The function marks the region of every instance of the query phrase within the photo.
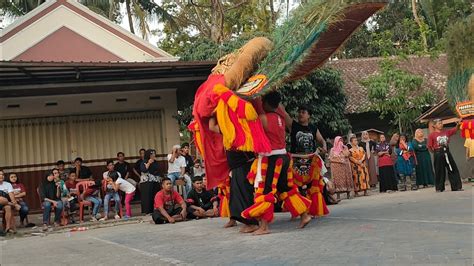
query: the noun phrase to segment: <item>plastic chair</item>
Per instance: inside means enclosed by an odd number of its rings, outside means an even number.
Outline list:
[[[79,219],[81,224],[83,222],[84,212],[84,206],[92,207],[93,206],[91,201],[86,201],[88,200],[83,199],[81,194],[85,192],[88,188],[90,186],[95,185],[95,182],[93,181],[82,181],[76,184],[76,190],[80,193],[78,197],[79,209]]]
[[[60,224],[63,226],[68,224],[68,218],[65,212],[65,211],[64,207],[61,214]],[[40,190],[39,186],[36,190],[38,197],[39,201],[41,204],[41,208],[43,211],[44,213],[44,208],[42,199],[40,194]],[[51,211],[49,214],[48,224],[50,224],[51,214],[51,213],[55,211],[55,207],[53,206],[51,206]]]
[[[112,209],[112,203],[115,204],[119,204],[119,213],[120,217],[123,217],[123,213],[121,203],[121,201],[117,203],[113,198],[109,201],[109,209]],[[102,180],[102,193],[103,197],[102,199],[104,200],[106,194],[106,190],[107,182],[106,180]],[[104,203],[105,205],[105,200]]]

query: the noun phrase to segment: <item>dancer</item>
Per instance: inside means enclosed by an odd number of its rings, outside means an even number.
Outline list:
[[[301,220],[299,228],[303,228],[310,222],[311,218],[307,212],[311,202],[299,194],[297,188],[292,181],[292,176],[288,177],[288,172],[290,164],[290,158],[287,154],[286,150],[285,131],[285,121],[284,116],[276,112],[280,104],[281,98],[279,92],[273,91],[262,97],[263,108],[256,107],[265,132],[270,142],[272,150],[269,156],[265,156],[261,161],[262,175],[262,181],[256,180],[258,189],[255,195],[255,204],[245,210],[242,214],[243,217],[252,218],[256,218],[260,223],[260,227],[254,232],[254,236],[271,233],[268,227],[273,220],[274,205],[277,201],[277,191],[280,195],[280,199],[284,202],[284,208],[289,210],[293,218],[300,216]],[[251,173],[249,177],[256,173],[258,166],[258,162],[254,162]]]
[[[450,137],[457,133],[458,125],[450,130],[443,130],[443,123],[441,119],[436,119],[433,121],[434,125],[434,131],[429,135],[428,142],[428,147],[434,154],[435,182],[436,192],[443,192],[445,189],[446,170],[448,170],[448,176],[452,191],[462,191],[462,184],[457,166],[449,149],[449,143]]]

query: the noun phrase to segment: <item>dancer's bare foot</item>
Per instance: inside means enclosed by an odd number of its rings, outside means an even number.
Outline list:
[[[261,235],[270,234],[270,230],[268,230],[268,226],[267,228],[257,228],[259,229],[255,231],[251,234],[254,235]]]
[[[237,226],[237,224],[235,220],[231,219],[224,225],[224,228],[229,228]]]
[[[311,220],[313,218],[306,213],[304,213],[301,215],[301,219],[299,227],[301,229],[303,229]]]
[[[240,233],[251,233],[256,231],[260,228],[259,227],[258,225],[245,225],[240,229]]]

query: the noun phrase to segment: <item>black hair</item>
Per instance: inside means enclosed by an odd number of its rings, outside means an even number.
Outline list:
[[[113,160],[107,160],[106,163],[106,165],[113,164],[114,163]]]
[[[398,135],[400,136],[399,137],[397,143],[397,147],[399,147],[400,141],[402,137],[405,137],[405,142],[408,143],[408,138],[407,134],[402,133]]]
[[[59,173],[59,169],[57,168],[54,168],[50,171],[53,173],[56,169]]]
[[[170,181],[171,183],[171,179],[167,177],[163,177],[161,181],[162,185],[165,181]]]
[[[312,115],[312,112],[310,108],[307,107],[309,106],[304,105],[300,105],[298,108],[298,112],[303,111],[307,111],[310,116]]]
[[[77,157],[74,161],[74,162],[79,161],[80,161],[82,164],[83,160],[81,157]]]
[[[117,155],[117,157],[121,155],[124,156],[125,156],[124,152],[118,152]]]
[[[145,151],[145,155],[144,159],[146,163],[150,158],[152,153],[155,154],[156,154],[156,151],[153,149],[149,149]]]
[[[356,136],[352,136],[352,138],[351,136],[349,141],[351,144],[353,139],[357,139],[357,137]]]
[[[15,175],[17,178],[17,179],[16,183],[18,184],[22,182],[20,180],[17,173],[16,172],[12,172],[8,174],[8,178],[6,179],[8,183],[9,182],[12,183],[10,177],[11,175]]]
[[[281,101],[281,97],[279,93],[276,91],[271,91],[271,92],[267,94],[262,97],[262,101],[263,103],[267,103],[271,108],[276,109],[277,109]]]
[[[195,176],[192,178],[192,182],[194,183],[199,181],[203,181],[203,180],[202,176],[198,175],[199,176]]]
[[[143,148],[142,147],[139,151],[139,153],[142,151],[146,152],[147,151]]]
[[[57,161],[56,165],[58,166],[61,165],[65,165],[65,162],[62,160],[58,160],[60,161]]]
[[[188,144],[190,143],[185,142],[181,144],[181,148],[183,149],[183,148],[191,146]]]
[[[108,173],[108,177],[112,178],[112,179],[114,182],[118,179],[119,175],[117,171],[112,171]]]

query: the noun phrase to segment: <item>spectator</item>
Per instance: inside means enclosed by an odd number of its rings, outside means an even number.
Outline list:
[[[215,217],[219,216],[218,204],[217,197],[215,197],[212,191],[206,190],[201,176],[196,176],[192,178],[193,182],[193,189],[188,193],[186,201],[188,205],[187,211],[189,219],[211,217]]]
[[[145,154],[146,150],[142,148],[142,149],[139,150],[139,153],[140,159],[135,162],[133,170],[134,173],[139,179],[141,175],[140,165],[143,163],[145,156]]]
[[[22,228],[24,225],[25,220],[26,222],[26,227],[32,227],[35,225],[31,223],[29,223],[28,217],[29,209],[26,202],[25,201],[26,194],[26,190],[24,186],[20,181],[16,173],[10,173],[9,176],[8,180],[11,184],[13,188],[13,190],[14,196],[17,202],[21,206],[19,211],[20,219],[20,224]]]
[[[407,183],[411,184],[411,190],[417,190],[415,172],[414,168],[416,164],[414,154],[414,150],[411,142],[408,142],[406,135],[401,134],[395,148],[395,152],[397,155],[397,159],[396,166],[400,181],[400,186],[399,190],[403,191],[407,191]]]
[[[108,171],[103,174],[105,175],[107,173],[107,177],[104,177],[106,183],[105,184],[105,193],[106,193],[104,197],[104,217],[100,219],[100,221],[104,221],[108,219],[109,205],[111,199],[114,199],[115,205],[115,214],[114,218],[117,220],[120,219],[119,212],[121,205],[120,207],[121,202],[119,194],[114,188],[114,183],[120,175],[121,174],[115,171]],[[112,164],[110,160],[107,166],[112,165],[113,167],[113,162]]]
[[[185,171],[185,175],[186,173],[189,177],[193,177],[194,176],[193,169],[194,165],[194,161],[192,157],[189,153],[190,150],[189,143],[184,142],[181,146],[181,154],[185,159],[186,164]]]
[[[118,154],[117,152],[117,157],[118,161],[115,165],[114,170],[120,173],[121,177],[122,178],[127,181],[135,187],[136,187],[137,184],[136,181],[131,178],[130,177],[130,167],[129,163],[125,161],[125,155],[123,152],[119,152]]]
[[[80,181],[93,180],[91,170],[87,167],[82,165],[83,161],[84,160],[80,157],[77,157],[74,161],[74,167],[69,169],[71,172],[75,172],[76,173],[77,181]]]
[[[152,149],[148,149],[145,153],[143,162],[140,165],[140,174],[141,172],[140,181],[141,205],[141,212],[146,214],[153,213],[154,209],[153,208],[154,197],[156,193],[160,190],[160,184],[157,182],[160,181],[159,172],[159,165],[156,159],[156,151]]]
[[[101,180],[96,180],[94,185],[88,187],[88,189],[83,192],[81,196],[84,200],[92,202],[93,208],[91,220],[92,221],[94,222],[101,218],[99,212],[100,207],[102,203],[102,199],[101,199],[99,194],[101,185]]]
[[[416,157],[415,157],[417,162],[416,167],[416,185],[419,186],[423,185],[425,188],[429,185],[434,185],[434,177],[433,166],[430,154],[427,145],[427,141],[425,137],[422,129],[417,129],[415,132],[415,137],[412,142],[412,145],[414,149]]]
[[[185,175],[186,162],[184,157],[180,154],[180,146],[178,145],[174,145],[170,155],[169,153],[168,156],[168,174],[167,176],[172,182],[173,185],[177,179],[181,179],[185,180],[186,184],[186,186],[185,184],[186,190],[185,194],[186,194],[191,191],[191,181],[189,176]]]
[[[79,194],[76,188],[78,182],[76,180],[76,173],[74,172],[70,172],[68,178],[68,179],[65,183],[66,188],[69,192],[69,197],[68,202],[69,200],[69,206],[68,215],[70,219],[70,223],[73,224],[75,223],[74,216],[75,211],[78,209],[78,194]]]
[[[63,208],[63,204],[60,198],[60,189],[59,185],[54,180],[54,175],[53,171],[49,171],[46,176],[39,188],[40,193],[40,197],[43,205],[43,231],[48,230],[48,226],[50,218],[50,214],[53,206],[55,209],[54,225],[59,227],[62,212]]]
[[[152,215],[152,218],[155,224],[172,223],[186,220],[186,204],[182,197],[179,194],[179,193],[173,190],[173,184],[169,178],[163,178],[162,183],[162,190],[155,195],[154,204],[154,211]]]
[[[21,206],[17,202],[14,194],[14,190],[12,186],[9,182],[5,181],[5,173],[0,169],[0,210],[3,209],[5,217],[5,229],[4,233],[16,233],[15,224],[14,209],[20,210]]]
[[[199,176],[203,177],[205,176],[205,172],[204,165],[201,161],[200,159],[197,159],[194,164],[193,170],[194,176]]]
[[[366,156],[366,162],[368,167],[369,173],[369,183],[371,187],[375,187],[378,182],[376,164],[375,155],[375,151],[376,145],[375,141],[371,140],[369,135],[367,131],[363,131],[361,137],[361,142],[360,140],[359,146],[363,148],[365,152]]]
[[[392,149],[390,145],[386,140],[385,135],[381,134],[379,137],[381,142],[376,145],[376,151],[378,154],[379,179],[380,180],[379,187],[379,191],[382,193],[389,191],[397,191],[398,189],[397,184],[397,180],[395,176],[395,170],[393,165],[393,161],[391,157]]]
[[[348,148],[343,142],[342,137],[337,136],[334,141],[334,147],[330,150],[329,157],[330,162],[331,174],[335,187],[335,193],[337,193],[337,199],[340,200],[340,193],[346,193],[348,200],[350,197],[350,193],[354,190],[354,186],[353,179],[351,171],[351,165],[349,159],[350,154]]]
[[[110,177],[114,180],[113,187],[116,192],[121,191],[125,193],[125,201],[126,215],[123,217],[126,219],[130,218],[132,215],[131,209],[131,205],[130,204],[132,200],[135,193],[136,188],[130,183],[124,179],[120,177],[119,173],[114,171],[109,173],[109,177]]]
[[[107,172],[106,170],[103,174],[103,180],[105,180],[105,182],[108,178],[110,173],[116,171],[120,177],[122,177],[123,176],[119,172],[115,170],[115,168],[114,164],[112,160],[107,160],[106,163]]]
[[[60,177],[63,181],[67,181],[68,179],[70,170],[65,168],[65,162],[62,160],[58,160],[60,161],[57,161],[56,165],[59,171]]]
[[[71,205],[69,200],[70,198],[70,194],[65,184],[65,181],[61,178],[60,174],[60,170],[58,168],[54,168],[56,169],[53,169],[54,181],[56,184],[60,189],[60,198],[63,204],[63,208],[65,212],[70,213],[71,211]],[[71,223],[74,223],[74,220],[71,215]]]
[[[350,158],[352,169],[352,173],[354,181],[354,186],[355,196],[359,196],[358,194],[359,190],[364,192],[364,196],[368,196],[368,189],[370,188],[369,181],[369,175],[368,168],[366,162],[366,157],[364,149],[358,146],[358,139],[353,135],[350,139],[351,144],[350,155],[349,160]]]

